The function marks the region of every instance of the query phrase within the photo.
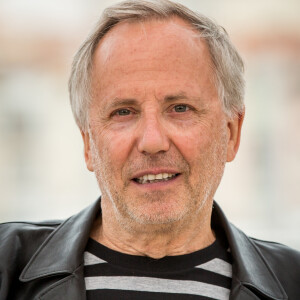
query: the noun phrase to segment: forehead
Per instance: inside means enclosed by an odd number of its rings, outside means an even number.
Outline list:
[[[200,33],[193,29],[192,26],[185,21],[177,17],[173,17],[165,20],[150,20],[142,22],[123,22],[118,24],[107,33],[97,46],[93,59],[92,82],[94,88],[97,87],[103,91],[108,87],[117,84],[116,88],[127,82],[140,82],[143,80],[144,86],[148,83],[155,82],[156,86],[159,80],[165,83],[170,83],[170,79],[180,82],[185,83],[186,79],[197,81],[201,77],[205,77],[205,80],[212,76],[212,65],[207,45],[205,41],[199,37]]]
[[[177,17],[172,17],[172,18],[160,20],[158,19],[153,19],[145,21],[125,21],[118,24],[106,34],[97,47],[95,57],[101,50],[101,55],[103,59],[107,59],[115,53],[121,48],[130,52],[137,50],[144,51],[148,50],[148,51],[153,53],[153,49],[157,48],[158,45],[162,45],[171,47],[178,43],[179,40],[184,43],[186,47],[198,46],[202,45],[199,38],[199,32],[192,28],[191,25],[182,19]]]

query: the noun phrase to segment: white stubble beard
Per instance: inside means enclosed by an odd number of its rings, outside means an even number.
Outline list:
[[[212,202],[212,198],[223,174],[224,169],[225,147],[226,138],[225,137],[225,128],[222,128],[222,133],[221,140],[213,142],[209,150],[213,155],[212,159],[204,161],[203,169],[207,169],[206,177],[201,177],[198,185],[194,189],[189,186],[188,178],[185,178],[186,184],[189,190],[190,197],[192,198],[191,204],[186,206],[184,210],[179,214],[171,215],[167,218],[162,219],[152,214],[141,214],[137,209],[129,208],[123,196],[124,191],[119,191],[113,188],[113,177],[107,175],[111,173],[111,167],[107,162],[102,161],[94,139],[89,129],[90,147],[95,175],[100,189],[102,193],[102,202],[101,200],[102,212],[106,213],[108,218],[114,218],[123,227],[130,231],[136,231],[137,227],[144,228],[144,225],[156,225],[163,231],[171,231],[173,224],[183,219],[187,219],[188,223],[188,217],[191,212],[195,215],[195,205],[196,207],[196,214],[200,214],[204,206],[207,206],[207,201]],[[155,192],[148,195],[153,199]],[[222,164],[218,163],[222,159]],[[199,197],[203,200],[198,201]]]

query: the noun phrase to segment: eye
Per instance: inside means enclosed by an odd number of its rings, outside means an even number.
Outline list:
[[[128,109],[122,108],[124,109],[120,109],[115,112],[115,114],[121,116],[125,116],[130,115],[131,111]]]
[[[173,107],[174,111],[180,113],[185,112],[189,110],[189,107],[188,106],[183,104],[178,104],[180,105],[176,105]]]

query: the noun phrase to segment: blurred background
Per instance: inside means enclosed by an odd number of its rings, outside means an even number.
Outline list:
[[[100,195],[95,178],[85,167],[81,137],[72,116],[68,98],[67,83],[72,57],[82,41],[96,22],[102,9],[118,1],[74,0],[0,0],[0,222],[16,220],[36,220],[65,218],[77,212],[95,200]],[[215,197],[231,221],[253,237],[281,242],[300,250],[300,132],[300,0],[257,0],[249,1],[227,0],[187,0],[179,2],[207,15],[226,28],[245,61],[246,67],[246,113],[240,150],[235,161],[227,165],[223,180]]]

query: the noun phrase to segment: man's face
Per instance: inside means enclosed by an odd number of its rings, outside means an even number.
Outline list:
[[[89,133],[83,133],[85,145],[85,155],[88,168],[95,172],[102,194],[102,205],[105,210],[110,212],[110,217],[115,218],[123,224],[159,224],[174,223],[199,217],[203,209],[210,206],[213,196],[222,176],[226,160],[233,160],[237,146],[235,139],[239,121],[230,122],[224,113],[214,83],[212,62],[206,45],[182,19],[174,18],[167,21],[149,21],[142,23],[127,23],[119,24],[109,32],[99,44],[94,56],[92,76],[92,101],[89,113]]]

